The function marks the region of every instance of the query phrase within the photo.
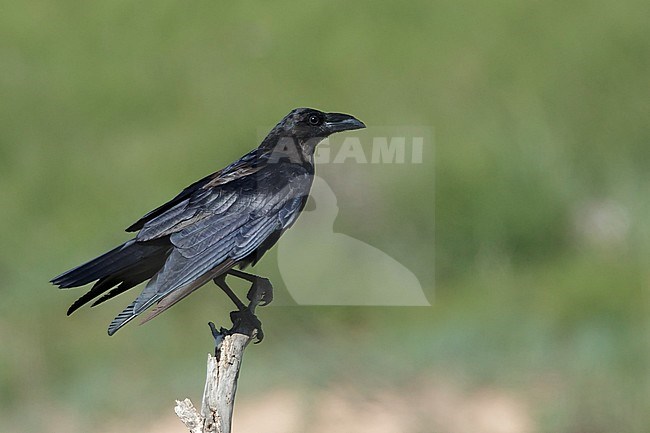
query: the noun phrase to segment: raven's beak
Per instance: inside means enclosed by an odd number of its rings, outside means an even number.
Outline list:
[[[349,130],[353,130],[365,128],[366,126],[363,122],[350,115],[339,113],[327,113],[325,119],[325,125],[331,133],[339,132]]]

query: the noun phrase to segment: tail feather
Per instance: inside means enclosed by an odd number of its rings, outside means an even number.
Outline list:
[[[167,238],[154,241],[138,243],[131,240],[102,255],[84,264],[53,278],[52,283],[62,288],[75,287],[96,281],[92,288],[71,305],[67,312],[68,316],[85,304],[106,292],[111,290],[92,305],[103,302],[131,288],[152,277],[163,266],[171,246]]]
[[[163,290],[155,295],[150,297],[143,304],[140,298],[142,294],[120,313],[110,324],[108,330],[108,334],[112,335],[125,325],[156,303],[159,303],[141,323],[145,323],[163,312],[215,277],[222,274],[234,266],[234,262],[230,259],[208,272],[207,272],[192,282],[171,292]],[[155,280],[151,280],[149,284],[156,284]]]
[[[99,296],[108,291],[110,291],[92,304],[93,307],[108,300],[149,279],[163,266],[166,256],[165,252],[159,252],[158,254],[154,254],[115,273],[99,279],[89,291],[72,304],[67,313],[69,315],[82,306]],[[115,289],[109,290],[115,287]]]
[[[67,312],[68,317],[70,315],[79,308],[96,297],[108,290],[115,285],[120,283],[120,279],[113,276],[109,276],[100,279],[95,283],[91,289],[75,301],[69,308]]]
[[[120,294],[128,290],[139,283],[132,284],[134,283],[129,283],[123,282],[118,286],[114,288],[107,293],[102,296],[91,304],[91,307],[94,307]]]
[[[121,283],[110,291],[94,302],[91,307],[98,305],[122,293],[146,280],[151,278],[163,267],[166,255],[153,256],[152,259],[144,262],[140,268],[129,273],[128,278],[123,278]]]
[[[135,240],[131,240],[86,263],[76,267],[52,279],[51,282],[61,288],[68,288],[81,286],[99,279],[135,262],[141,258],[141,252],[140,248],[132,248],[135,244]]]
[[[113,319],[108,328],[108,335],[111,336],[118,330],[136,317],[138,313],[135,313],[135,300],[129,306],[125,308],[122,312]]]

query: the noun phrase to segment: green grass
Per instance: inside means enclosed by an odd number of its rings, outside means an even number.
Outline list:
[[[427,374],[451,375],[471,383],[514,389],[533,404],[540,431],[567,432],[643,431],[648,424],[648,254],[650,250],[649,97],[650,53],[646,2],[630,0],[622,2],[374,2],[157,2],[82,4],[75,2],[4,2],[0,16],[0,240],[0,419],[14,431],[48,431],[47,411],[63,410],[79,422],[79,432],[101,420],[134,419],[145,411],[152,419],[176,398],[201,390],[203,357],[211,345],[205,322],[228,314],[211,289],[204,289],[152,323],[109,339],[103,330],[126,299],[66,319],[63,312],[79,292],[58,292],[46,283],[52,276],[126,239],[120,230],[192,181],[227,164],[255,145],[265,130],[295,105],[354,113],[371,127],[424,126],[434,129],[435,155],[428,147],[422,166],[329,166],[320,168],[337,193],[340,211],[335,228],[384,250],[417,272],[435,303],[433,309],[391,309],[276,307],[261,312],[268,340],[248,352],[240,393],[286,384],[312,388],[342,375],[357,387],[394,386]],[[561,386],[543,397],[534,391],[545,378],[558,378]],[[282,289],[273,254],[260,266]],[[343,352],[348,368],[343,374],[337,362]],[[409,361],[403,369],[395,367],[399,356]],[[397,353],[385,350],[388,343],[401,345]],[[27,426],[17,421],[29,413]]]

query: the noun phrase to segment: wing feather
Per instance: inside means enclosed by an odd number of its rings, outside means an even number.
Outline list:
[[[225,185],[234,181],[254,174],[261,170],[265,165],[257,163],[264,159],[271,150],[256,148],[228,166],[195,182],[183,190],[171,200],[149,212],[142,217],[126,229],[127,232],[131,232],[140,231],[144,228],[151,222],[162,216],[164,220],[174,214],[167,214],[173,209],[183,209],[191,202],[198,201],[204,191],[214,191],[215,187]],[[152,230],[149,238],[154,238]],[[186,217],[185,213],[176,215]]]
[[[140,234],[147,239],[168,234],[173,247],[160,271],[154,275],[139,295],[110,325],[109,333],[113,333],[154,304],[158,303],[158,307],[152,311],[147,320],[165,310],[211,279],[231,268],[262,246],[265,251],[275,243],[280,233],[293,222],[303,206],[309,187],[298,182],[299,187],[289,181],[279,185],[262,172],[256,180],[258,188],[252,188],[247,184],[231,182],[210,190],[202,191],[172,206],[168,211],[154,217],[144,224]]]

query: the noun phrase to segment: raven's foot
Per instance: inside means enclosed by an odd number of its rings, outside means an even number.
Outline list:
[[[245,273],[241,271],[231,270],[230,274],[247,280],[252,283],[251,287],[247,295],[249,302],[248,307],[241,301],[228,285],[225,280],[225,274],[213,279],[214,283],[218,285],[228,296],[239,310],[230,313],[230,317],[233,324],[232,328],[228,330],[221,328],[219,331],[212,322],[209,323],[215,342],[215,348],[217,353],[225,335],[236,333],[240,333],[256,339],[256,343],[261,342],[264,337],[260,320],[255,315],[255,308],[259,305],[265,306],[273,300],[273,287],[268,279]]]
[[[245,309],[231,312],[230,316],[233,326],[230,330],[224,331],[228,334],[239,333],[244,334],[256,339],[255,344],[259,343],[263,340],[264,336],[261,323],[251,308],[245,308]]]
[[[253,282],[247,294],[247,298],[250,302],[249,307],[253,312],[258,305],[265,306],[269,304],[273,299],[273,287],[269,279],[260,277],[258,277]]]
[[[273,298],[273,288],[269,279],[235,269],[229,269],[228,274],[250,282],[251,286],[247,296],[253,309],[258,305],[264,306],[271,302]]]

